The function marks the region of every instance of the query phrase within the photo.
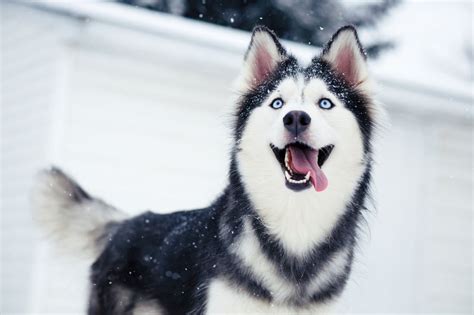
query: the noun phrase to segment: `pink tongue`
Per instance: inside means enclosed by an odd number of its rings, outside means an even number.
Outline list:
[[[289,148],[291,155],[290,163],[293,170],[300,174],[306,175],[310,171],[310,179],[316,191],[320,192],[326,189],[328,185],[328,181],[325,175],[318,165],[317,163],[318,155],[318,151],[314,150],[306,149],[304,150],[291,145]]]

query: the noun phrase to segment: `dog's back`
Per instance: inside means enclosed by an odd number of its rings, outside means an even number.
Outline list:
[[[153,302],[158,308],[170,311],[174,314],[185,314],[198,307],[200,297],[199,286],[204,284],[211,275],[217,250],[216,240],[213,236],[217,234],[217,222],[211,218],[212,214],[211,208],[162,215],[149,212],[124,222],[110,238],[102,253],[93,265],[91,277],[92,289],[89,314],[122,314],[134,309],[141,304]]]

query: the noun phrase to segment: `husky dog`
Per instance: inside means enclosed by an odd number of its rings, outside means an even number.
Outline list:
[[[351,268],[358,229],[368,192],[372,161],[371,146],[378,109],[372,98],[365,54],[354,27],[346,26],[337,31],[321,53],[304,67],[285,50],[273,32],[264,27],[255,27],[237,86],[241,95],[235,107],[234,139],[230,162],[229,181],[221,196],[207,208],[166,214],[148,212],[132,218],[88,194],[61,171],[54,168],[43,172],[36,186],[35,201],[36,215],[41,224],[67,247],[87,252],[96,259],[91,268],[88,314],[193,314],[238,313],[323,313],[329,311],[345,287]]]

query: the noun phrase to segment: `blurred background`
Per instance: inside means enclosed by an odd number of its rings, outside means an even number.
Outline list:
[[[353,275],[343,296],[340,311],[363,313],[472,313],[473,293],[472,282],[473,218],[472,179],[473,5],[471,1],[321,1],[125,0],[114,2],[85,1],[1,1],[1,14],[1,310],[1,314],[84,314],[87,292],[87,268],[90,261],[65,257],[50,248],[32,222],[28,195],[35,172],[51,164],[59,166],[79,181],[87,190],[134,215],[146,209],[162,212],[206,206],[219,194],[226,182],[230,133],[229,126],[233,95],[232,82],[237,75],[254,25],[266,24],[280,35],[291,52],[308,62],[337,28],[346,24],[356,24],[369,56],[370,68],[377,82],[376,91],[389,116],[377,146],[374,191],[375,206],[367,213]]]

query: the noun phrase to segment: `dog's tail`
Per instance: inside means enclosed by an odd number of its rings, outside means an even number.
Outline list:
[[[39,224],[43,231],[59,245],[59,249],[90,258],[97,257],[104,247],[107,241],[126,217],[124,213],[98,199],[92,197],[75,182],[58,168],[53,168],[40,172],[34,184],[32,197],[33,217]]]

